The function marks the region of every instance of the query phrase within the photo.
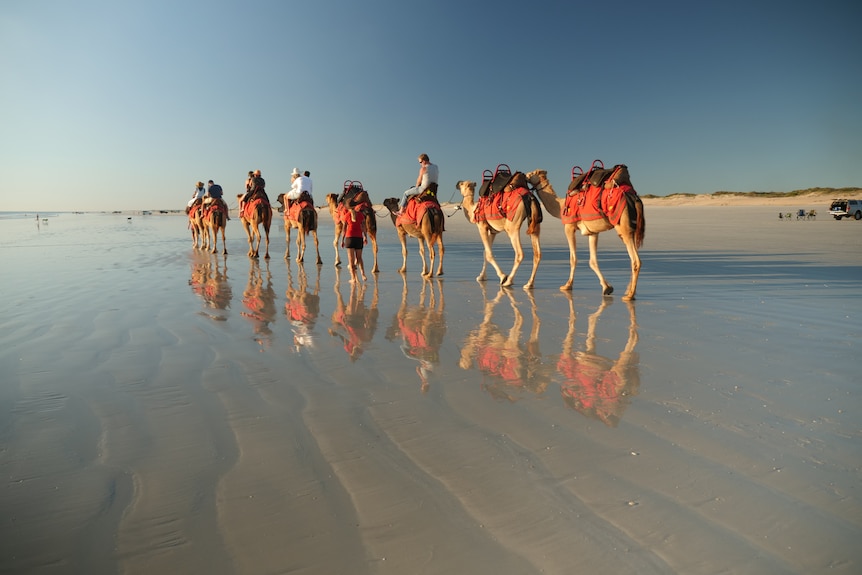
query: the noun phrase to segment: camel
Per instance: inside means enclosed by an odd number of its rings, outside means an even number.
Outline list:
[[[407,266],[407,250],[406,239],[408,235],[418,239],[420,255],[422,259],[422,276],[428,278],[434,276],[435,248],[436,244],[439,261],[436,276],[443,276],[443,266],[444,246],[442,237],[444,229],[444,215],[437,202],[430,202],[421,215],[421,219],[417,224],[403,218],[399,219],[396,215],[399,202],[397,198],[386,198],[383,203],[389,212],[398,234],[402,249],[403,262],[399,272],[405,274]],[[425,255],[427,245],[428,262]]]
[[[557,369],[563,380],[560,385],[561,394],[566,405],[588,417],[595,417],[611,427],[617,426],[630,402],[630,397],[637,394],[640,384],[639,357],[634,351],[639,339],[634,302],[626,301],[629,314],[629,331],[626,344],[616,360],[596,354],[596,328],[599,317],[612,300],[604,297],[598,309],[589,316],[584,351],[575,351],[576,319],[571,292],[567,292],[570,314],[569,327],[562,345],[562,352],[557,363]]]
[[[189,224],[189,228],[191,231],[193,243],[193,249],[205,249],[204,226],[202,216],[202,206],[193,206],[188,213]]]
[[[522,201],[509,214],[492,219],[484,217],[477,218],[475,213],[477,205],[474,199],[476,183],[471,181],[459,181],[456,186],[463,196],[462,204],[465,215],[470,222],[476,224],[484,247],[484,261],[477,281],[486,281],[486,264],[490,263],[496,271],[501,285],[505,287],[513,285],[514,277],[524,257],[520,234],[521,225],[529,219],[527,233],[531,238],[533,253],[533,263],[531,275],[523,289],[531,289],[534,285],[536,273],[541,257],[540,234],[540,223],[542,219],[541,208],[531,193],[529,196],[530,208]],[[493,255],[492,247],[495,237],[499,232],[505,232],[508,236],[515,254],[512,268],[508,275],[503,274]]]
[[[206,235],[206,242],[212,246],[211,253],[216,255],[218,242],[218,232],[221,231],[223,251],[223,255],[227,255],[225,235],[227,216],[227,206],[222,202],[218,202],[212,207],[205,199],[203,222],[203,230]]]
[[[286,248],[284,259],[290,259],[290,249],[291,231],[294,227],[298,230],[296,242],[298,253],[297,262],[303,263],[306,246],[306,236],[310,233],[313,239],[317,255],[317,264],[321,266],[322,262],[319,251],[319,245],[317,232],[318,224],[318,217],[317,212],[312,202],[302,197],[297,201],[299,205],[292,208],[285,205],[284,193],[278,195],[277,200],[281,205],[279,211],[283,212],[286,236]]]
[[[269,235],[272,217],[272,208],[268,201],[260,197],[254,197],[245,202],[245,208],[240,208],[240,219],[248,239],[249,249],[248,256],[254,258],[259,258],[259,249],[262,239],[262,235],[258,226],[263,226],[265,234],[265,259],[271,258],[268,251],[269,245]],[[237,197],[240,201],[244,194],[238,194]]]
[[[642,244],[645,233],[645,224],[643,204],[639,196],[633,192],[623,194],[626,204],[619,222],[616,226],[603,214],[601,219],[587,220],[564,224],[564,232],[568,242],[570,257],[570,270],[568,281],[559,288],[564,292],[572,289],[574,274],[577,261],[575,232],[580,230],[581,234],[589,238],[590,266],[600,281],[603,295],[610,295],[613,291],[613,286],[607,282],[598,266],[597,251],[598,234],[612,229],[616,231],[626,247],[631,263],[631,279],[622,300],[627,301],[635,299],[637,284],[641,263],[638,251]],[[567,199],[558,197],[549,181],[545,170],[536,170],[527,174],[527,179],[536,192],[540,200],[551,216],[561,219]],[[612,185],[612,180],[609,180],[606,186]]]
[[[335,194],[327,194],[326,199],[327,204],[334,227],[334,232],[333,247],[335,251],[335,267],[341,267],[341,261],[338,243],[343,231],[342,211],[343,207],[342,204],[343,198],[339,199],[339,195]],[[368,208],[364,212],[366,216],[366,222],[367,232],[372,244],[373,262],[371,273],[379,273],[378,260],[377,222],[375,213],[368,199],[367,192],[363,192],[365,200],[368,204]]]

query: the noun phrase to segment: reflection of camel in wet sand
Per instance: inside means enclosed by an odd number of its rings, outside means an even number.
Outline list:
[[[475,212],[478,206],[474,198],[476,183],[468,181],[458,181],[457,187],[463,197],[462,203],[465,215],[470,222],[476,224],[484,247],[484,257],[482,269],[476,281],[484,281],[486,277],[486,264],[490,263],[495,270],[502,286],[512,286],[515,275],[524,257],[520,234],[520,228],[524,222],[528,221],[527,233],[531,238],[533,253],[533,265],[531,275],[524,288],[528,289],[533,287],[538,266],[541,259],[540,233],[541,209],[534,197],[530,193],[527,198],[530,202],[529,206],[523,201],[517,203],[509,214],[489,214],[477,216]],[[499,232],[506,232],[514,251],[514,264],[508,275],[503,274],[493,255],[492,247],[495,237]]]
[[[340,291],[340,270],[337,270],[334,288],[337,302],[336,307],[332,315],[332,327],[328,330],[331,336],[340,338],[351,361],[356,361],[362,354],[366,345],[372,340],[376,331],[379,314],[378,307],[379,296],[377,282],[375,277],[371,308],[366,307],[364,299],[367,284],[351,283],[349,303],[345,303]]]
[[[199,204],[192,207],[188,213],[189,227],[192,236],[193,244],[192,243],[193,249],[204,249],[205,245],[204,228],[202,212],[202,205]]]
[[[341,261],[339,247],[338,243],[343,231],[344,223],[343,216],[348,213],[342,202],[343,198],[339,199],[338,194],[327,194],[326,199],[327,204],[334,226],[334,236],[333,245],[335,252],[335,267],[341,267]],[[373,261],[371,273],[379,273],[378,260],[377,222],[376,215],[368,197],[367,192],[363,192],[363,198],[357,197],[355,199],[368,204],[362,210],[366,217],[366,229],[372,245]]]
[[[307,235],[311,234],[315,247],[318,265],[323,264],[320,256],[317,230],[318,226],[318,215],[313,203],[303,196],[292,206],[284,206],[284,193],[277,195],[277,200],[281,205],[279,211],[283,212],[286,237],[286,248],[284,259],[290,259],[290,248],[291,232],[292,228],[297,228],[297,238],[296,242],[298,251],[297,262],[304,262]]]
[[[444,247],[443,243],[444,215],[439,205],[436,201],[426,201],[422,211],[421,220],[414,223],[403,216],[399,218],[395,213],[398,209],[399,202],[397,198],[386,198],[383,203],[389,211],[398,234],[402,249],[403,262],[399,272],[404,273],[407,267],[407,235],[417,238],[422,265],[422,277],[432,277],[435,263],[435,244],[439,262],[436,275],[443,275],[443,263]],[[426,246],[429,254],[426,260]],[[420,201],[411,198],[411,202]]]
[[[291,325],[294,335],[294,344],[297,352],[303,347],[314,348],[314,337],[313,330],[320,312],[320,279],[321,271],[320,266],[316,268],[317,276],[313,291],[309,291],[308,284],[308,279],[304,265],[298,265],[298,288],[295,287],[289,262],[287,271],[288,279],[288,285],[285,295],[286,300],[285,307],[285,315]]]
[[[617,426],[630,402],[630,396],[637,394],[640,385],[639,358],[634,350],[639,339],[634,304],[626,301],[630,317],[629,332],[626,344],[616,361],[599,355],[595,351],[596,327],[597,321],[611,300],[603,299],[602,305],[589,317],[584,351],[574,351],[575,329],[575,312],[571,295],[569,295],[570,318],[568,331],[564,340],[557,368],[562,377],[561,392],[566,405],[589,417],[596,418],[613,427]]]
[[[435,292],[434,285],[430,281],[423,281],[418,305],[408,305],[408,284],[404,276],[401,307],[393,317],[391,326],[387,329],[386,338],[391,341],[398,337],[402,338],[401,350],[405,357],[418,362],[416,371],[420,379],[422,392],[427,391],[429,385],[428,376],[440,362],[439,353],[447,328],[444,312],[445,304],[441,281],[436,281],[439,300]],[[429,295],[426,306],[426,291]]]
[[[206,307],[221,310],[228,309],[232,296],[232,289],[227,277],[227,257],[221,263],[217,257],[210,258],[208,255],[206,259],[196,259],[192,264],[192,270],[189,284],[194,292],[202,298]],[[213,314],[206,311],[200,313],[216,321],[226,321],[227,315]]]
[[[560,289],[571,290],[577,261],[575,232],[580,230],[581,234],[589,238],[590,266],[599,279],[604,295],[613,293],[613,287],[605,279],[599,268],[597,256],[598,233],[615,230],[623,242],[631,261],[631,280],[622,299],[626,301],[634,299],[636,291],[641,262],[638,251],[644,239],[645,227],[643,204],[639,196],[633,192],[622,194],[626,205],[619,222],[615,226],[604,213],[600,219],[583,220],[564,224],[564,232],[568,242],[570,254],[570,272],[568,280]],[[567,197],[559,198],[547,178],[547,171],[537,170],[526,175],[545,208],[553,217],[561,219],[566,205]],[[613,178],[604,183],[607,188],[613,185]]]
[[[207,246],[211,246],[211,253],[216,254],[218,242],[218,233],[221,232],[223,250],[223,254],[227,255],[225,236],[227,217],[227,205],[220,201],[215,202],[210,198],[204,198],[204,215],[202,220]]]
[[[540,323],[534,298],[531,292],[527,292],[531,304],[532,326],[528,342],[524,346],[520,342],[524,319],[510,290],[501,288],[494,300],[485,300],[484,316],[482,323],[468,334],[462,347],[459,364],[462,369],[469,370],[475,361],[476,368],[487,377],[482,387],[496,398],[515,402],[524,391],[539,394],[543,393],[551,379],[552,367],[543,361],[539,347],[539,335]],[[509,298],[514,315],[513,326],[505,334],[493,321],[494,310],[504,294]],[[483,285],[483,298],[485,290]]]
[[[240,219],[248,239],[249,247],[248,257],[259,258],[259,249],[262,239],[262,234],[260,230],[260,226],[264,227],[265,239],[265,258],[270,259],[268,251],[270,241],[269,237],[272,215],[272,209],[270,203],[263,198],[253,195],[240,210]],[[236,196],[240,202],[243,195],[240,194]]]
[[[253,326],[255,336],[254,338],[260,345],[267,346],[271,343],[272,333],[270,326],[276,319],[276,311],[275,302],[276,296],[272,282],[272,277],[269,267],[269,262],[266,262],[266,270],[265,279],[258,260],[252,259],[250,263],[248,282],[243,294],[243,302],[245,310],[240,314],[249,320]]]

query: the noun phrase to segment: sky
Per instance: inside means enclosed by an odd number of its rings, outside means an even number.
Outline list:
[[[567,187],[573,166],[626,164],[639,194],[793,191],[811,187],[862,187],[862,4],[856,0],[603,1],[343,0],[137,0],[1,0],[0,15],[0,211],[77,211],[175,209],[184,207],[198,180],[219,182],[229,199],[242,192],[247,171],[261,169],[270,197],[289,189],[292,168],[311,171],[317,204],[349,180],[361,181],[375,202],[399,195],[416,181],[419,154],[427,153],[440,170],[440,200],[461,200],[454,187],[459,180],[481,181],[482,171],[503,163],[520,172],[544,168],[559,194]]]

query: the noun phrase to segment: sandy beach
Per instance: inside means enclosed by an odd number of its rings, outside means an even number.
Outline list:
[[[349,272],[334,269],[332,221],[321,211],[320,248],[323,266],[284,260],[284,225],[274,217],[269,260],[252,261],[237,217],[227,224],[228,256],[193,251],[185,217],[82,214],[0,219],[0,478],[0,573],[422,574],[723,573],[855,574],[862,571],[862,402],[859,385],[862,368],[862,222],[829,218],[828,199],[646,201],[646,238],[637,301],[622,302],[630,261],[613,231],[600,235],[600,265],[619,293],[605,298],[588,264],[587,242],[579,236],[579,262],[572,293],[559,291],[568,274],[568,253],[560,222],[546,215],[542,228],[543,257],[533,291],[520,289],[529,274],[530,246],[512,289],[475,281],[483,256],[476,228],[448,207],[444,277],[422,280],[415,240],[409,244],[408,272],[400,275],[401,250],[391,220],[380,216],[380,273],[359,287],[348,284]],[[494,249],[501,265],[511,266],[512,250],[501,236]],[[814,220],[795,220],[798,208],[819,213]]]

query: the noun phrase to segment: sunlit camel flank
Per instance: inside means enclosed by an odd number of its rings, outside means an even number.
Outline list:
[[[191,208],[188,215],[189,223],[189,228],[191,231],[193,243],[193,249],[205,249],[207,245],[207,240],[204,236],[205,229],[204,227],[202,213],[202,206],[196,205]]]
[[[422,261],[422,276],[427,278],[434,277],[435,247],[439,261],[436,273],[437,277],[443,275],[443,265],[444,247],[442,238],[444,229],[444,214],[436,203],[428,202],[431,206],[424,209],[419,222],[415,223],[401,217],[401,223],[395,213],[398,209],[398,198],[388,198],[383,201],[385,207],[389,210],[393,223],[397,230],[402,249],[403,262],[399,272],[405,274],[407,266],[407,235],[418,239],[419,251]],[[428,258],[426,259],[426,247],[428,252]]]
[[[301,197],[297,201],[299,205],[292,207],[285,205],[284,193],[277,195],[277,201],[282,205],[278,210],[283,212],[286,237],[286,250],[283,259],[290,259],[291,229],[297,229],[297,237],[296,242],[298,254],[296,262],[304,263],[304,257],[307,241],[307,235],[311,233],[317,256],[316,264],[321,265],[322,261],[320,256],[317,230],[318,226],[318,215],[313,203],[306,198]]]
[[[536,203],[529,208],[522,202],[507,216],[491,219],[477,218],[474,212],[477,206],[474,198],[476,183],[471,181],[459,181],[456,185],[463,197],[462,205],[465,215],[470,222],[476,224],[484,249],[483,267],[476,281],[485,281],[487,263],[491,264],[495,270],[502,286],[513,286],[514,277],[524,257],[520,234],[520,229],[524,222],[528,221],[527,233],[531,238],[533,253],[533,264],[530,278],[523,287],[528,290],[533,287],[538,266],[541,259],[540,233],[541,207]],[[504,274],[495,260],[492,249],[495,236],[504,231],[508,237],[514,251],[513,266],[509,274]]]
[[[589,265],[599,279],[604,296],[613,293],[613,287],[605,278],[599,268],[597,256],[598,233],[615,230],[625,245],[631,262],[631,279],[622,300],[627,301],[635,299],[636,290],[641,263],[638,251],[643,242],[645,231],[645,224],[643,204],[639,196],[634,192],[622,194],[626,204],[621,216],[619,223],[615,225],[604,215],[601,219],[585,220],[564,224],[564,232],[568,243],[570,255],[570,273],[567,282],[559,288],[564,291],[571,290],[577,261],[575,232],[580,230],[581,234],[588,237],[590,254]],[[528,180],[546,209],[551,216],[561,219],[566,203],[566,197],[558,197],[549,181],[545,170],[536,170],[527,174]],[[605,184],[606,187],[613,186],[613,181],[609,179]]]

